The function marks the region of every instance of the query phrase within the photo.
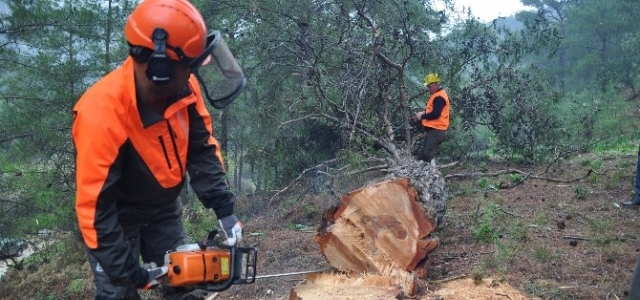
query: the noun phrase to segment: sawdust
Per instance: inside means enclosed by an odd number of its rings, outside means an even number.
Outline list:
[[[473,299],[492,300],[532,300],[541,298],[531,298],[526,296],[520,291],[516,289],[507,283],[498,279],[486,278],[477,282],[470,278],[464,278],[444,283],[429,285],[429,288],[437,299],[448,300],[469,300]]]

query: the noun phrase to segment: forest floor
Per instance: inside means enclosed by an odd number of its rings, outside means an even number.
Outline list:
[[[559,160],[548,166],[519,166],[504,164],[489,164],[485,166],[444,168],[442,172],[446,177],[450,192],[445,223],[436,233],[441,243],[429,256],[428,275],[422,279],[418,294],[409,299],[506,299],[626,299],[634,264],[640,253],[640,234],[637,229],[639,223],[640,209],[620,207],[620,202],[630,200],[637,157],[630,155],[595,156],[585,155],[566,160]],[[302,196],[293,194],[276,199],[240,196],[236,208],[244,222],[244,245],[258,247],[257,275],[263,275],[325,269],[330,267],[322,256],[314,239],[323,211],[339,203],[338,195],[306,193]],[[92,276],[82,255],[73,258],[69,256],[48,262],[47,266],[27,267],[20,271],[12,270],[0,280],[0,299],[60,299],[93,298]],[[260,299],[265,300],[288,299],[290,290],[304,281],[304,274],[275,278],[259,279],[253,284],[237,285],[217,294],[209,294],[209,299]],[[142,299],[161,299],[157,290],[142,293]]]

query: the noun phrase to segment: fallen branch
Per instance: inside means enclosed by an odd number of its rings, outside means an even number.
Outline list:
[[[441,169],[457,166],[459,162],[457,161],[454,162],[442,165],[436,165],[436,168]]]
[[[588,177],[592,174],[603,175],[614,169],[608,169],[601,173],[598,172],[590,168],[584,176],[572,179],[566,180],[540,176],[532,175],[523,171],[515,169],[508,169],[506,170],[501,170],[496,172],[488,173],[466,173],[450,174],[445,176],[445,179],[456,178],[470,178],[474,177],[497,176],[508,174],[519,174],[525,177],[512,185],[508,186],[500,187],[506,189],[514,187],[529,178],[559,183],[571,183],[579,181]]]
[[[509,299],[513,299],[507,294],[496,293],[496,295],[501,296],[503,296]]]
[[[516,217],[522,217],[520,216],[515,214],[507,211],[504,208],[500,207],[499,206],[499,210],[506,214]]]
[[[561,286],[557,288],[561,290],[567,289],[571,289],[578,288],[578,286]]]
[[[593,239],[580,237],[572,236],[564,236],[563,239],[580,240],[586,241],[590,241]]]
[[[307,173],[311,171],[315,170],[333,163],[337,161],[339,159],[331,159],[315,166],[304,170],[299,174],[299,176],[283,189],[275,193],[270,199],[266,207],[270,207],[271,204],[274,199],[278,196],[286,191],[293,186],[293,184],[297,182]]]
[[[612,294],[615,298],[615,299],[620,300],[616,294],[611,292],[609,294],[608,292],[606,299],[608,300]]]
[[[356,170],[346,174],[343,176],[351,176],[360,174],[372,171],[383,170],[388,168],[390,166],[387,164],[383,164],[385,165],[381,165],[375,166],[360,170]]]
[[[432,284],[440,284],[448,282],[453,281],[464,278],[468,275],[464,274],[463,274],[454,277],[442,279],[440,280],[431,280],[427,281],[427,283]]]

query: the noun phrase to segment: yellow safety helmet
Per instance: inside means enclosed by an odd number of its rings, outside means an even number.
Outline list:
[[[424,85],[427,86],[430,84],[440,82],[440,78],[439,78],[438,74],[434,73],[428,73],[430,74],[426,75],[424,82]]]

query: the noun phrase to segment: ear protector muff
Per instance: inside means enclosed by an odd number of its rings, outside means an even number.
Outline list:
[[[175,66],[173,61],[167,56],[166,51],[167,46],[166,43],[168,36],[167,32],[161,28],[155,28],[152,34],[152,39],[154,43],[154,48],[153,53],[151,53],[147,61],[147,68],[145,74],[152,82],[158,85],[164,85],[169,83],[175,76]]]

